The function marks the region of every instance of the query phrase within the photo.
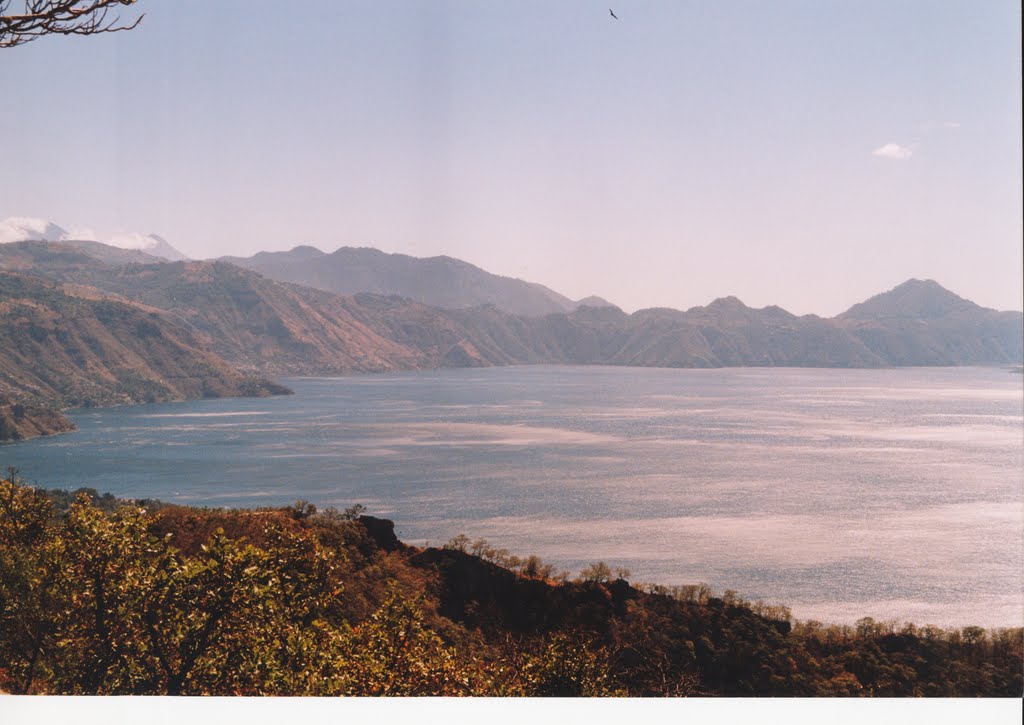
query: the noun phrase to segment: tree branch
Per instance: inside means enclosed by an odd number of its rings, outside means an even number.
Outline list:
[[[56,34],[67,35],[89,35],[130,30],[138,26],[145,14],[138,17],[129,24],[122,22],[119,14],[110,11],[118,5],[129,6],[134,4],[136,0],[23,0],[18,4],[22,12],[10,13],[12,0],[0,0],[0,48],[12,47],[26,43],[44,35]]]

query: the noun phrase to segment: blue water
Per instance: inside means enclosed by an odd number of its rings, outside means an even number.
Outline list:
[[[534,553],[572,572],[598,559],[631,569],[633,580],[670,584],[703,581],[720,590],[731,587],[747,598],[789,604],[797,617],[847,622],[863,616],[949,625],[1021,626],[1024,622],[1024,389],[1021,374],[986,368],[872,370],[741,369],[691,370],[544,366],[287,380],[297,395],[270,399],[226,399],[70,412],[81,430],[68,435],[0,446],[0,462],[47,487],[89,486],[121,496],[214,506],[275,506],[303,498],[322,506],[367,505],[370,513],[395,519],[400,536],[413,543],[441,543],[458,533],[484,538],[519,555]]]

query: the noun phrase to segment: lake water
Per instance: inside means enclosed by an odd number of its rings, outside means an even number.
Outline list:
[[[281,505],[302,497],[322,507],[364,503],[371,514],[393,518],[404,541],[439,544],[458,533],[484,538],[519,555],[534,553],[573,572],[598,559],[631,569],[633,580],[668,584],[706,582],[719,591],[730,587],[746,598],[789,604],[796,617],[848,623],[862,616],[945,625],[1021,626],[1024,622],[1024,381],[1019,373],[987,368],[867,370],[751,369],[690,370],[538,366],[287,380],[297,395],[270,399],[231,399],[72,411],[78,433],[0,446],[0,465],[16,465],[25,478],[51,488],[88,486],[120,496],[213,506]]]

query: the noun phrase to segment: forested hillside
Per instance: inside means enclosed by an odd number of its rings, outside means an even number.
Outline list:
[[[715,595],[704,584],[669,588],[631,583],[599,561],[573,579],[534,557],[519,558],[486,542],[457,537],[444,548],[418,549],[396,540],[391,522],[363,515],[360,508],[319,511],[305,501],[281,510],[214,510],[121,501],[86,490],[74,495],[31,488],[12,475],[0,482],[0,690],[15,693],[50,694],[631,696],[1021,696],[1022,689],[1022,629],[950,629],[861,619],[854,627],[793,621],[785,607],[746,602],[733,591]]]

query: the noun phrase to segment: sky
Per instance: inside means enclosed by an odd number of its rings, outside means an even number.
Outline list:
[[[627,310],[658,306],[684,309],[732,294],[754,307],[776,304],[798,314],[832,315],[912,277],[929,278],[985,307],[1023,309],[1020,5],[1009,0],[616,0],[612,3],[577,0],[370,1],[139,0],[146,17],[135,31],[94,37],[50,37],[0,53],[0,216],[39,217],[98,238],[154,232],[192,258],[245,254],[309,244],[328,251],[347,244],[420,256],[451,255],[495,273],[540,282],[572,298],[598,294]]]

